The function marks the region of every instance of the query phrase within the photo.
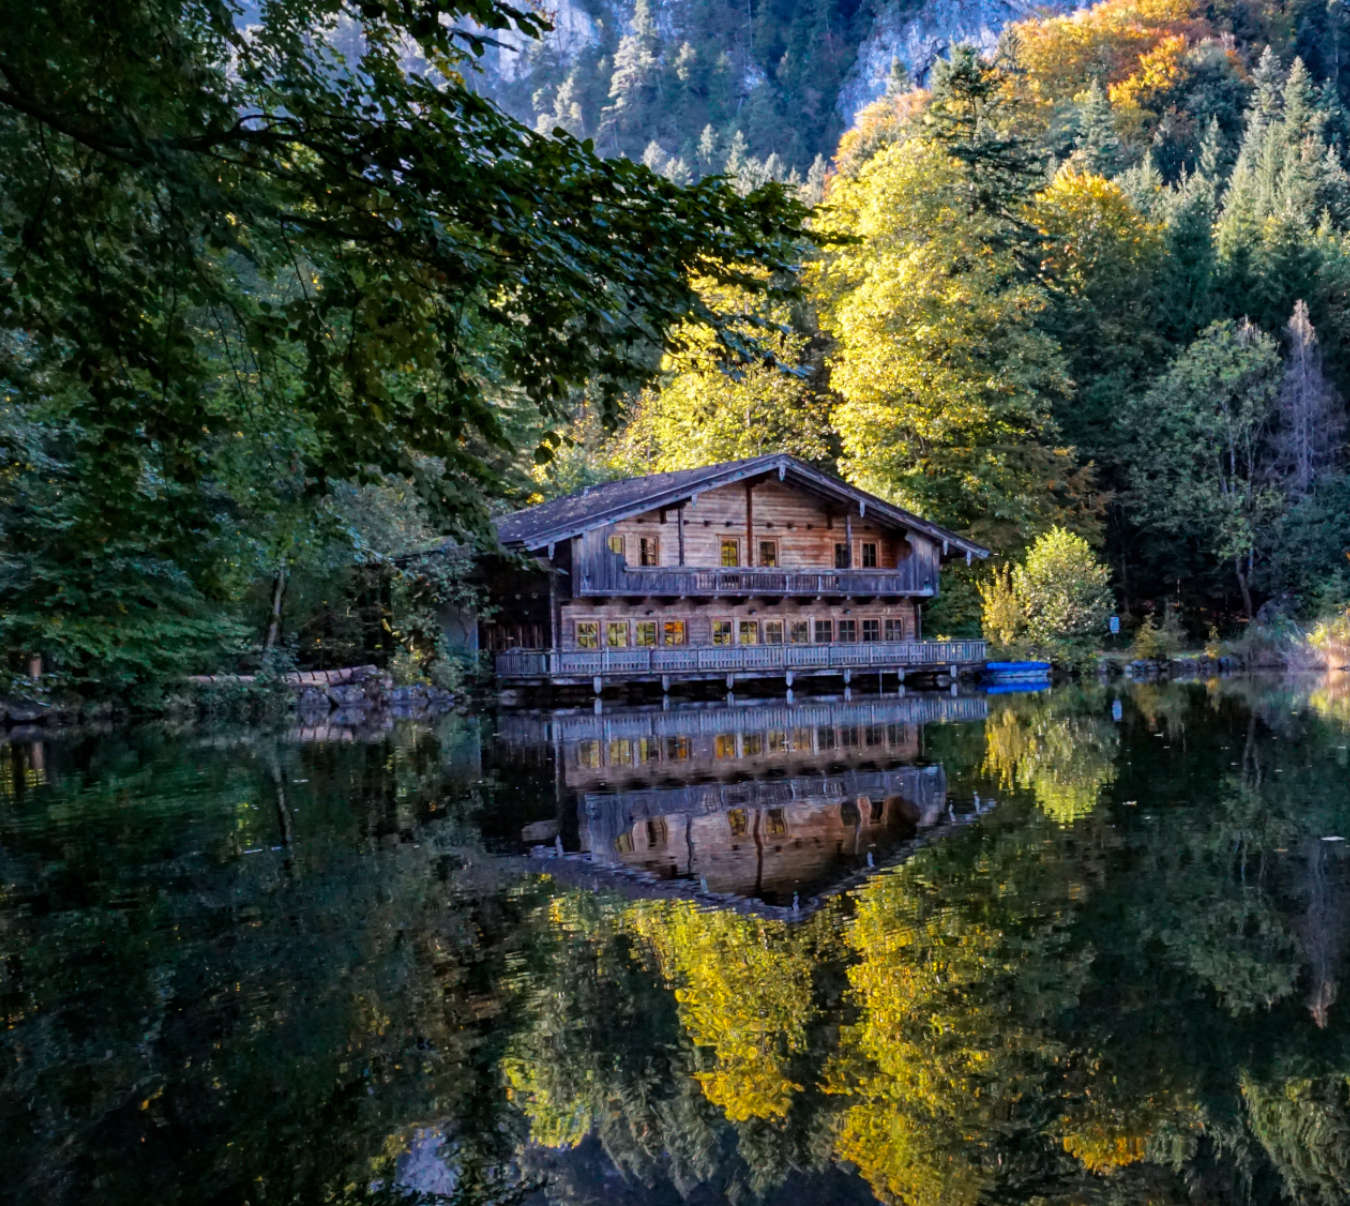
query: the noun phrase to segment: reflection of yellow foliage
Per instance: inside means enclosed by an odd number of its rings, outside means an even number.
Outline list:
[[[1064,826],[1094,811],[1102,790],[1114,781],[1118,737],[1112,725],[1070,710],[1059,712],[1050,695],[1019,700],[1008,699],[985,723],[986,752],[983,770],[1006,790],[1016,787],[1031,792],[1044,813]]]
[[[634,907],[629,918],[634,931],[654,950],[663,975],[674,987],[682,1023],[693,1043],[714,1053],[714,1067],[696,1074],[706,1096],[733,1121],[784,1117],[800,1086],[786,1074],[789,1058],[805,1050],[805,1027],[811,1011],[811,960],[796,939],[801,936],[785,925],[735,913],[701,910],[689,902],[651,902]]]
[[[1323,719],[1350,727],[1350,675],[1329,675],[1315,688],[1309,693],[1308,702],[1312,710]]]
[[[850,1098],[836,1140],[836,1154],[856,1165],[877,1195],[914,1206],[958,1206],[979,1201],[997,1172],[984,1137],[1005,1122],[1009,1108],[1046,1091],[1045,1070],[1062,1060],[1063,1052],[1051,1035],[1047,1021],[1075,997],[1085,963],[1057,954],[1053,980],[1021,975],[1029,941],[1045,955],[1061,949],[1060,920],[1039,918],[1026,927],[1014,917],[992,920],[980,885],[1016,870],[992,865],[969,885],[977,899],[964,899],[951,882],[930,880],[917,860],[870,883],[859,893],[855,917],[846,937],[859,958],[848,973],[861,1020],[841,1033],[841,1051],[828,1072],[827,1090]]]

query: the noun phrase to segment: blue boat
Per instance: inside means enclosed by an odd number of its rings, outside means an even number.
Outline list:
[[[990,662],[985,665],[982,676],[987,683],[1000,684],[1049,683],[1051,675],[1051,663],[1040,661],[1019,661],[1015,662]]]

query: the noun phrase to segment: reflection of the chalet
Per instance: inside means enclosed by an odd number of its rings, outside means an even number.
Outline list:
[[[657,711],[636,709],[604,715],[514,716],[500,734],[508,743],[547,740],[553,744],[563,784],[577,795],[579,846],[596,861],[669,878],[687,878],[711,890],[786,902],[796,893],[805,896],[887,854],[916,833],[948,819],[945,778],[941,766],[918,766],[923,722],[983,719],[986,704],[981,697],[908,696],[899,698]]]

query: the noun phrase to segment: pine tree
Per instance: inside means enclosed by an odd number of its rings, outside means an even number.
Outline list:
[[[1287,492],[1296,495],[1306,495],[1311,491],[1318,477],[1338,461],[1345,432],[1344,406],[1336,391],[1323,374],[1321,353],[1306,303],[1300,298],[1286,328],[1287,350],[1278,404],[1278,421],[1273,441],[1276,452],[1276,475]]]
[[[1116,129],[1114,113],[1109,100],[1099,81],[1094,80],[1078,105],[1078,132],[1074,142],[1078,156],[1091,173],[1109,178],[1115,175],[1124,164],[1125,149]]]

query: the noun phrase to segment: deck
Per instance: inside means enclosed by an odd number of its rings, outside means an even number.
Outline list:
[[[987,646],[983,640],[925,641],[687,647],[662,646],[563,651],[506,650],[496,654],[496,674],[503,684],[534,682],[598,682],[652,679],[712,678],[730,674],[757,677],[844,673],[860,670],[886,671],[941,670],[973,666],[986,661]]]
[[[762,595],[777,597],[855,597],[906,596],[929,597],[936,594],[936,567],[924,559],[915,558],[895,569],[804,570],[769,568],[659,568],[615,567],[588,561],[579,566],[577,596],[686,597],[736,597]]]

